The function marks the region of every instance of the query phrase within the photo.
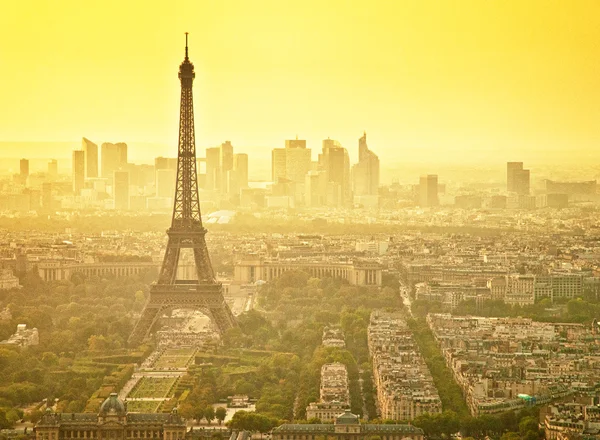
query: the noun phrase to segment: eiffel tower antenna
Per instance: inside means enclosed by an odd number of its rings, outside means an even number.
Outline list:
[[[186,38],[185,55],[185,59],[188,59],[188,34],[190,33],[186,32],[185,33]]]
[[[187,31],[185,58],[179,68],[179,77],[181,84],[180,118],[176,186],[171,227],[167,230],[168,242],[157,283],[152,285],[149,296],[141,315],[129,339],[129,344],[139,344],[149,336],[157,320],[165,313],[179,308],[199,310],[210,318],[221,333],[236,325],[235,319],[222,294],[222,285],[215,279],[205,239],[206,230],[202,224],[198,192],[192,86],[195,77],[194,68],[188,57]],[[196,268],[197,280],[177,280],[177,272],[181,249],[192,249]]]

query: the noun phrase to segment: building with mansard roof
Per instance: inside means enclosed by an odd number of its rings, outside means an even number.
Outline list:
[[[64,440],[79,439],[102,440],[131,440],[144,439],[167,440],[183,440],[186,436],[186,426],[185,421],[175,410],[169,414],[156,414],[128,413],[124,403],[114,392],[103,403],[98,414],[88,413],[54,413],[48,410],[34,427],[35,440]]]
[[[407,424],[367,424],[361,423],[359,417],[347,410],[342,414],[335,418],[334,424],[284,424],[272,430],[272,440],[316,440],[320,439],[351,440],[368,440],[374,437],[378,437],[382,440],[424,440],[424,434],[423,430],[415,426]]]

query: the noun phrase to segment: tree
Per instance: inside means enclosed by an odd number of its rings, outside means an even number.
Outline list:
[[[98,336],[99,335],[91,335],[88,340],[88,349],[91,351],[99,351],[106,350],[108,347],[108,343],[106,338],[102,335]]]
[[[213,406],[212,405],[208,405],[205,409],[204,412],[204,416],[210,426],[211,422],[215,419],[215,410]]]
[[[194,419],[195,417],[195,407],[189,402],[184,402],[179,408],[179,414],[186,419]]]
[[[515,432],[507,432],[501,436],[500,440],[520,440],[521,437],[520,437],[519,433]]]
[[[227,414],[227,412],[226,408],[222,407],[218,407],[215,411],[215,416],[218,421],[218,422],[220,426],[225,419]]]
[[[203,419],[205,415],[205,409],[207,408],[201,405],[196,405],[195,407],[194,405],[193,417],[199,424],[202,419]]]
[[[58,356],[55,354],[51,352],[44,352],[42,356],[42,361],[45,365],[50,366],[58,364]]]
[[[36,410],[32,410],[27,416],[27,420],[34,424],[35,424],[40,421],[43,414],[43,412],[37,409]]]

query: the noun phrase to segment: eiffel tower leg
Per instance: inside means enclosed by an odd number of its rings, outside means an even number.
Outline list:
[[[198,279],[200,281],[214,281],[214,274],[210,260],[207,248],[205,243],[194,243],[194,248],[193,250]]]
[[[178,247],[178,243],[171,243],[176,240],[169,239],[168,245],[165,254],[161,268],[159,276],[158,284],[170,284],[174,283],[177,274],[177,270],[180,253],[180,248]]]
[[[142,343],[146,339],[152,328],[160,316],[163,306],[146,305],[135,327],[128,340],[128,344],[135,345]]]
[[[211,312],[214,322],[218,330],[221,335],[226,331],[236,325],[236,323],[232,313],[228,306],[224,303],[222,307],[216,308],[211,308],[210,312]]]

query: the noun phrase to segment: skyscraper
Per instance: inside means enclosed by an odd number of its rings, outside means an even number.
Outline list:
[[[353,166],[352,174],[353,180],[353,188],[355,196],[372,195],[378,195],[380,175],[380,163],[377,155],[368,148],[366,138],[366,131],[363,136],[359,140],[359,162]]]
[[[507,162],[507,191],[511,192],[515,191],[516,174],[523,169],[523,162]]]
[[[91,178],[98,177],[98,145],[86,138],[84,136],[82,139],[82,149],[85,153],[85,163],[86,177]]]
[[[327,198],[336,204],[346,204],[349,200],[350,187],[349,186],[349,158],[347,150],[340,145],[339,142],[331,139],[324,139],[322,147],[322,154],[320,155],[321,167],[325,171],[328,184],[333,187],[327,191],[332,195]]]
[[[79,195],[84,186],[85,174],[85,152],[82,150],[74,150],[72,157],[72,166],[73,186],[73,190],[75,195]]]
[[[294,139],[296,140],[285,140],[285,154],[286,166],[285,170],[286,174],[286,178],[291,180],[297,184],[305,185],[305,177],[311,167],[311,150],[306,148],[306,140]]]
[[[20,160],[20,179],[23,185],[24,184],[25,184],[29,175],[29,160],[24,158]]]
[[[233,173],[234,163],[234,158],[233,147],[230,141],[226,141],[219,146],[220,163],[219,161],[220,169],[220,176],[219,174],[220,183],[219,187],[221,193],[226,194],[231,192],[235,193],[239,192],[236,175]]]
[[[58,174],[58,167],[57,160],[55,159],[50,159],[50,160],[47,165],[47,172],[49,180],[54,180],[57,178]]]
[[[210,190],[215,190],[220,188],[221,180],[220,175],[221,177],[220,159],[221,161],[221,151],[219,147],[215,147],[211,148],[206,148],[206,176],[205,189]]]
[[[282,148],[276,148],[272,150],[272,181],[276,182],[280,179],[285,179],[287,171],[286,168],[287,167],[286,160],[286,149]]]
[[[431,207],[439,205],[438,192],[438,175],[424,175],[420,177],[419,192],[419,205],[422,207]]]
[[[239,153],[234,155],[234,170],[237,175],[238,181],[240,188],[248,188],[248,155],[244,153]]]
[[[523,169],[523,162],[507,162],[507,192],[514,192],[520,195],[528,195],[530,192],[530,170],[526,169]]]
[[[226,141],[220,145],[220,164],[221,168],[224,173],[233,169],[234,161],[233,147],[230,141]]]
[[[114,171],[113,182],[113,190],[114,208],[117,210],[129,210],[129,173],[126,171]]]
[[[103,143],[101,146],[102,177],[108,178],[112,178],[114,171],[118,170],[127,165],[127,144],[123,143]]]

